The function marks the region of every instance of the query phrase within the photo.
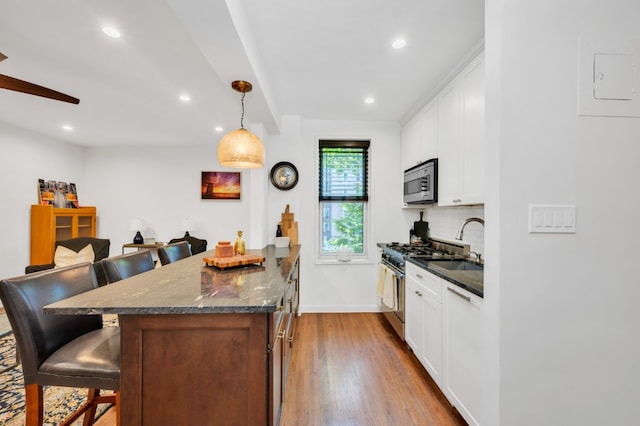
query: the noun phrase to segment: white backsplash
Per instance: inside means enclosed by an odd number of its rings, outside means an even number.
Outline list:
[[[484,219],[484,206],[437,207],[439,206],[425,208],[425,220],[429,223],[430,233],[431,237],[454,241],[460,226],[467,218],[476,217]],[[463,242],[470,245],[470,250],[484,255],[484,228],[480,223],[472,222],[465,227],[463,237]]]

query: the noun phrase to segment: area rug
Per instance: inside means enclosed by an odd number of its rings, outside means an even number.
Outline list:
[[[18,365],[0,374],[0,425],[13,426],[21,426],[25,424],[25,410],[24,387],[21,365]],[[87,390],[74,388],[47,386],[44,389],[44,426],[57,426],[86,400]],[[11,333],[0,338],[0,371],[15,364],[15,341]],[[117,325],[117,318],[105,318],[105,326]],[[103,403],[98,409],[97,418],[111,406]],[[82,416],[72,425],[82,425],[83,416]]]

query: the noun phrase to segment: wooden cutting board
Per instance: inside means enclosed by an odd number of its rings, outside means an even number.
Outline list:
[[[262,264],[265,260],[265,257],[251,254],[247,254],[243,255],[240,255],[228,257],[203,257],[205,264],[209,266],[213,266],[217,267],[221,269],[258,263]]]

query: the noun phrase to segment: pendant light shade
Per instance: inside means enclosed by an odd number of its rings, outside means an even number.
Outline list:
[[[242,107],[241,128],[230,132],[225,135],[220,142],[218,148],[218,161],[223,166],[233,168],[256,168],[263,167],[265,154],[264,147],[260,139],[254,134],[243,128],[244,108],[244,95],[253,89],[251,83],[243,81],[233,81],[232,88],[242,94],[241,101]]]
[[[258,168],[263,166],[265,153],[263,145],[259,138],[254,134],[243,128],[229,132],[223,137],[218,147],[218,161],[223,166],[234,168]]]

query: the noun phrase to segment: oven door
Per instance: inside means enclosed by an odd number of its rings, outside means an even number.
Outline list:
[[[386,274],[391,274],[392,278],[392,290],[394,302],[391,307],[383,301],[383,297],[378,297],[380,309],[392,327],[402,340],[404,340],[404,322],[405,300],[405,280],[404,273],[395,267],[384,262],[380,262],[380,267],[384,269]]]

